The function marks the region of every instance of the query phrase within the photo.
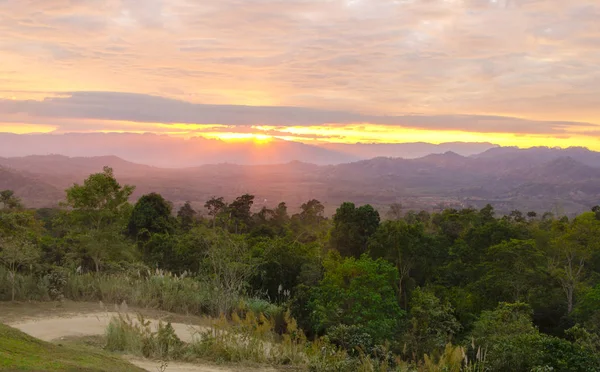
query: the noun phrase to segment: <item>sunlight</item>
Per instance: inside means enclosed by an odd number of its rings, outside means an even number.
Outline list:
[[[259,144],[266,144],[274,140],[273,136],[265,134],[253,133],[246,133],[224,132],[207,132],[205,133],[201,133],[202,137],[221,140],[227,142],[246,142],[250,141]]]

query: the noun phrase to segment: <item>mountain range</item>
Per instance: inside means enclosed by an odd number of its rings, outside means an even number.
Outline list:
[[[265,205],[272,207],[281,201],[286,201],[292,212],[309,199],[316,198],[326,206],[326,213],[331,214],[341,202],[350,201],[360,204],[371,204],[383,211],[392,203],[402,203],[406,209],[433,210],[445,207],[481,207],[490,202],[501,214],[515,210],[572,214],[587,210],[600,203],[600,153],[577,147],[564,149],[540,147],[525,149],[495,146],[481,152],[466,156],[450,151],[435,153],[413,159],[382,157],[340,164],[320,165],[297,161],[280,164],[253,165],[217,164],[178,168],[164,168],[138,164],[114,156],[70,157],[62,155],[42,155],[0,158],[0,189],[12,189],[30,207],[53,206],[64,198],[64,189],[76,182],[81,182],[91,173],[102,171],[102,166],[111,166],[120,182],[137,186],[134,198],[149,192],[159,192],[177,206],[189,200],[199,211],[206,200],[213,196],[224,196],[228,201],[247,192],[256,195],[255,209]]]
[[[245,165],[277,164],[298,161],[321,165],[341,164],[383,156],[390,157],[417,158],[428,154],[452,151],[465,156],[476,154],[494,147],[492,143],[462,143],[458,142],[441,144],[417,143],[389,144],[308,144],[277,139],[266,141],[225,141],[200,137],[185,138],[147,133],[143,134],[131,133],[77,133],[55,134],[30,134],[24,135],[0,133],[0,157],[17,157],[31,155],[47,155],[58,154],[75,157],[107,156],[112,155],[135,163],[167,168],[193,167],[207,164],[226,163]]]

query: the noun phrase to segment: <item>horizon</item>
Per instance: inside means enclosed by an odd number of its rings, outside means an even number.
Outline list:
[[[129,0],[105,2],[100,8],[88,2],[26,1],[0,4],[0,14],[5,20],[0,28],[0,48],[4,57],[0,64],[0,131],[14,133],[124,132],[165,134],[176,137],[201,137],[229,141],[269,142],[278,139],[309,144],[347,143],[482,142],[525,148],[540,145],[566,147],[577,145],[600,151],[600,92],[597,49],[600,32],[596,21],[600,13],[600,6],[592,0],[550,1],[491,0],[487,1],[440,1],[337,0],[326,2],[294,0],[238,3],[232,0],[209,1],[202,4],[174,1],[149,0],[142,9]]]

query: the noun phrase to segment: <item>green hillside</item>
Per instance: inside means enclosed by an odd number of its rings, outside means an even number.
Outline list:
[[[144,371],[119,358],[99,351],[82,347],[62,346],[52,344],[36,339],[8,326],[0,324],[0,370],[5,371],[68,371],[95,372]]]

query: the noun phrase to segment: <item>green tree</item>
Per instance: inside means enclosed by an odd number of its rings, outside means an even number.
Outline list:
[[[281,303],[287,301],[292,292],[299,282],[299,278],[304,266],[313,263],[317,260],[319,251],[318,246],[311,244],[304,244],[296,241],[291,242],[287,239],[280,237],[270,239],[266,239],[256,244],[253,248],[254,255],[260,258],[260,262],[254,274],[252,282],[254,289],[259,292],[266,293],[271,300]]]
[[[356,208],[354,204],[349,202],[344,202],[337,210],[333,218],[333,226],[330,241],[332,247],[339,251],[344,256],[350,256],[358,258],[367,251],[369,238],[376,232],[380,222],[380,217],[378,212],[370,205],[366,205]]]
[[[144,240],[153,234],[171,234],[175,231],[176,221],[172,214],[172,205],[159,194],[155,193],[150,193],[141,197],[135,205],[130,216],[128,226],[129,235],[136,239],[141,238]]]
[[[195,221],[195,217],[198,213],[194,210],[189,201],[187,201],[178,211],[177,216],[181,227],[186,231],[190,230],[193,226]]]
[[[241,196],[236,198],[229,206],[229,211],[234,224],[234,231],[236,234],[241,231],[250,226],[251,222],[251,208],[254,202],[255,196],[249,194],[245,194]]]
[[[404,304],[406,304],[406,283],[411,277],[411,273],[415,271],[421,271],[423,276],[425,270],[424,266],[426,258],[434,263],[436,254],[433,241],[426,233],[422,224],[419,223],[409,224],[402,220],[396,221],[384,221],[379,227],[369,242],[369,249],[372,257],[377,258],[383,258],[394,264],[399,273],[397,285],[398,300],[401,302],[404,295]]]
[[[455,317],[453,313],[454,311],[450,304],[442,302],[433,292],[420,288],[412,292],[409,306],[408,319],[407,325],[404,337],[408,350],[407,351],[416,362],[421,359],[425,353],[434,353],[444,348],[461,329],[461,325]]]
[[[11,283],[11,300],[15,301],[15,289],[16,277],[18,270],[34,263],[40,258],[40,251],[38,247],[23,237],[0,237],[0,261],[6,268],[8,270]]]
[[[107,259],[131,259],[131,246],[127,242],[123,234],[131,209],[128,199],[134,190],[133,186],[119,184],[115,177],[112,169],[105,166],[103,172],[90,175],[82,185],[76,184],[66,190],[67,200],[66,205],[70,208],[67,212],[68,233],[66,238],[75,246],[73,254],[84,262],[88,259],[92,261],[96,271],[99,272],[102,262]]]
[[[22,204],[20,199],[19,198],[15,196],[14,191],[10,190],[2,190],[4,191],[0,191],[0,201],[3,205],[3,209],[13,210],[16,209],[20,209],[22,208]]]
[[[556,238],[550,244],[548,253],[550,270],[553,275],[560,283],[565,295],[567,306],[567,313],[570,314],[573,310],[575,303],[575,293],[587,274],[586,269],[586,265],[591,258],[594,251],[600,250],[600,239],[596,238],[600,235],[600,222],[595,218],[595,214],[591,212],[587,212],[577,217],[571,222],[557,222],[554,229]]]
[[[207,201],[204,206],[208,211],[208,215],[212,217],[213,221],[213,228],[215,228],[218,217],[221,214],[227,209],[227,205],[224,201],[223,197],[213,197]]]
[[[545,281],[549,279],[546,269],[544,252],[539,248],[534,240],[521,240],[513,239],[493,246],[488,249],[483,266],[485,273],[480,282],[487,292],[486,297],[494,301],[518,302],[529,302],[532,296],[536,294]]]
[[[340,325],[352,325],[360,327],[365,333],[370,335],[376,345],[392,339],[397,333],[400,321],[404,313],[400,308],[395,298],[394,286],[398,279],[398,274],[396,268],[384,260],[373,260],[366,255],[357,260],[353,257],[344,259],[334,258],[325,261],[325,276],[313,291],[313,320],[315,328],[326,332],[332,327]]]
[[[324,216],[324,207],[322,203],[316,199],[312,199],[307,202],[302,204],[300,213],[294,214],[291,219],[292,230],[296,236],[296,240],[307,243],[316,241],[324,231],[325,224],[324,223],[326,219]]]

